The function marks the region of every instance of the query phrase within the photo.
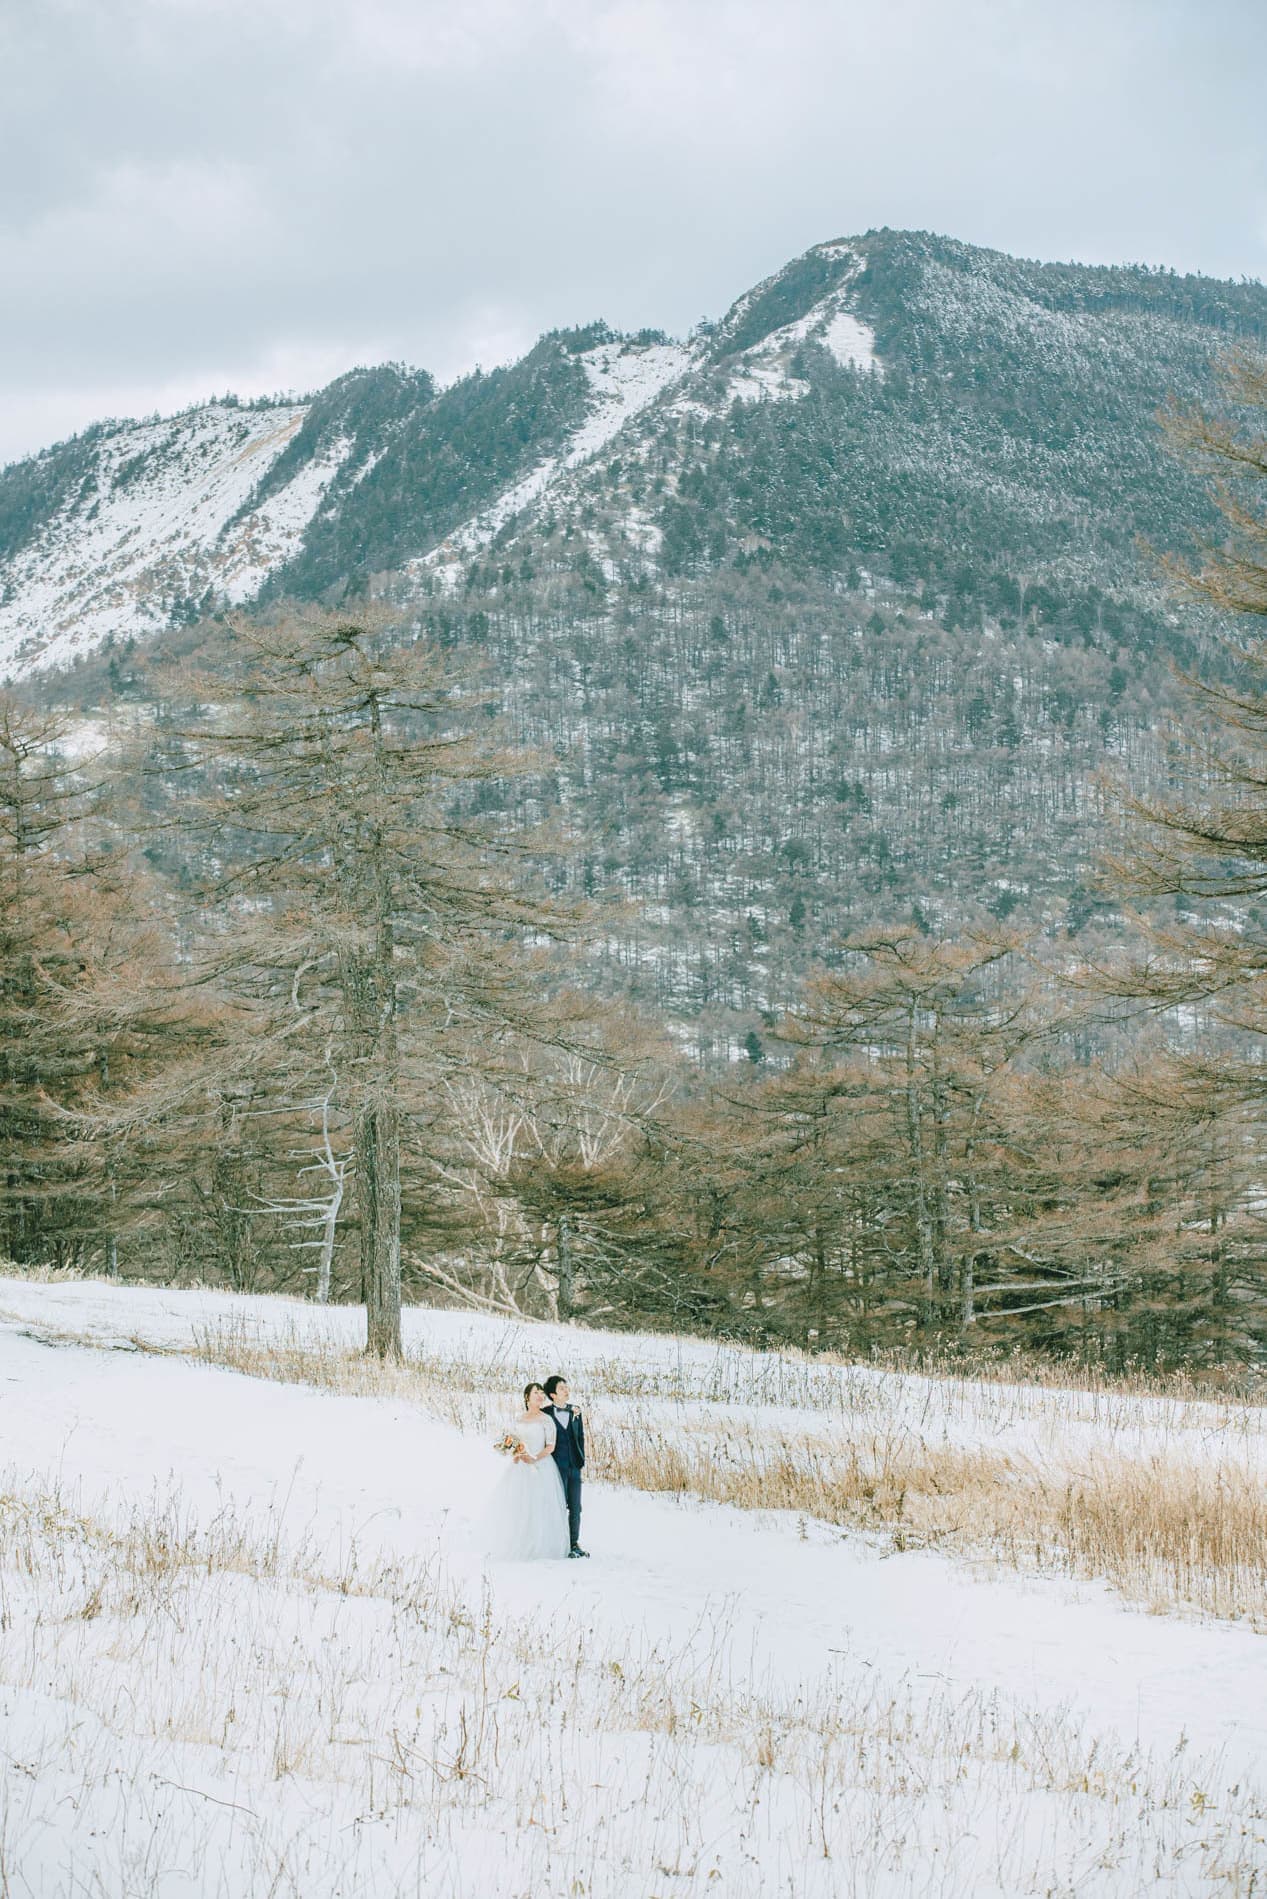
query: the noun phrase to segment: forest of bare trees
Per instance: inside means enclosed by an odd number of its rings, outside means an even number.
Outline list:
[[[1267,378],[1244,364],[1234,371],[1238,424],[1176,417],[1182,449],[1222,472],[1227,538],[1174,584],[1234,615],[1243,635],[1214,677],[1190,682],[1187,752],[1170,751],[1170,791],[1151,769],[1112,795],[1130,811],[1132,843],[1105,865],[1098,894],[1131,916],[1115,940],[1010,929],[1009,905],[982,906],[982,926],[950,934],[909,903],[888,915],[883,877],[842,925],[829,961],[790,984],[737,1059],[708,1059],[707,1039],[590,979],[612,951],[614,910],[584,866],[594,849],[539,788],[553,761],[509,742],[485,673],[388,616],[281,609],[228,630],[197,676],[173,670],[148,714],[85,751],[65,719],[9,693],[0,707],[0,1245],[16,1263],[363,1301],[370,1352],[398,1355],[402,1296],[462,1301],[490,1311],[693,1328],[853,1353],[903,1348],[1031,1349],[1107,1362],[1216,1368],[1267,1354],[1267,1130],[1262,1038],[1267,1027],[1267,700],[1257,623],[1267,612],[1267,536],[1250,484],[1267,473],[1267,440],[1242,419],[1267,413]],[[764,754],[785,728],[814,787],[866,823],[882,788],[848,767],[848,720],[808,748],[772,672]],[[948,877],[979,881],[991,865],[954,859],[953,837],[1008,829],[1006,732],[989,814],[940,797],[924,815],[949,841]],[[716,815],[717,852],[756,851],[758,803]],[[1051,824],[1092,793],[1064,753],[1051,767]],[[787,884],[814,903],[813,838]],[[690,767],[666,725],[663,782]],[[741,714],[700,746],[749,744]],[[911,695],[936,698],[936,669],[910,673]],[[740,603],[715,634],[719,646],[743,637]],[[683,966],[675,990],[717,979]]]

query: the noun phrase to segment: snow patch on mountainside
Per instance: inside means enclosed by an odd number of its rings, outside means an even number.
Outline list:
[[[862,265],[860,259],[856,267],[804,316],[776,330],[738,355],[727,387],[730,400],[795,400],[806,393],[807,384],[791,367],[797,350],[808,341],[825,347],[842,367],[883,374],[883,369],[876,352],[874,332],[850,307],[853,281]],[[844,247],[833,247],[832,254],[845,254]]]
[[[351,436],[338,437],[324,455],[315,457],[299,469],[294,478],[236,526],[230,546],[226,549],[220,586],[230,604],[239,605],[253,598],[273,570],[291,559],[299,550],[304,534],[332,479],[354,446]]]
[[[847,310],[839,309],[828,320],[818,337],[842,366],[883,372],[876,353],[874,332],[859,318]]]
[[[592,405],[587,418],[575,435],[564,463],[573,467],[607,444],[629,419],[643,410],[693,365],[693,351],[677,343],[637,346],[614,343],[601,345],[584,357],[584,366],[591,385]]]
[[[580,466],[604,448],[630,421],[657,400],[664,391],[687,374],[696,361],[695,351],[676,343],[638,345],[616,341],[596,346],[581,358],[590,387],[590,402],[585,418],[560,454],[548,457],[438,547],[410,566],[413,572],[432,570],[452,579],[461,561],[489,543],[509,521],[541,498],[568,471]]]
[[[791,369],[785,354],[772,351],[763,344],[749,353],[732,375],[727,386],[727,396],[730,401],[797,400],[808,392],[808,384]]]
[[[293,404],[256,411],[214,403],[193,413],[158,421],[122,425],[101,440],[89,478],[0,573],[0,674],[65,664],[108,639],[157,632],[205,596],[237,603],[250,599],[271,569],[291,557],[350,443],[344,440],[303,468],[261,507],[235,519],[266,472],[303,424],[307,405]]]

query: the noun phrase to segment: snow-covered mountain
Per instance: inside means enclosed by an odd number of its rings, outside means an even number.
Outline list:
[[[399,453],[403,416],[350,417],[345,430],[312,428],[321,418],[323,395],[308,401],[239,406],[218,401],[167,419],[106,424],[0,476],[17,489],[41,473],[50,492],[47,508],[17,525],[0,549],[0,668],[14,676],[71,661],[108,641],[144,637],[203,612],[253,601],[270,578],[294,562],[341,469],[350,464],[342,496]],[[483,506],[477,489],[470,509],[447,534],[422,535],[414,559],[444,575],[553,490],[561,477],[603,450],[630,420],[686,375],[698,356],[688,347],[664,341],[641,343],[612,337],[574,352],[585,385],[557,437],[530,441],[524,472],[494,488]]]
[[[392,365],[352,372],[303,402],[213,403],[163,421],[107,423],[0,473],[0,675],[18,676],[216,609],[284,593],[319,599],[401,575],[423,590],[454,587],[481,551],[570,521],[600,569],[689,573],[760,554],[799,572],[879,570],[995,611],[991,589],[1054,585],[1070,611],[1102,621],[1101,595],[1145,597],[1134,546],[1141,535],[1164,545],[1201,522],[1201,489],[1159,451],[1154,411],[1168,395],[1200,397],[1211,389],[1210,361],[1232,342],[1267,343],[1267,289],[1146,270],[1033,265],[922,234],[880,232],[818,245],[740,297],[724,318],[680,344],[652,331],[620,337],[602,324],[546,336],[521,362],[438,389],[429,375]]]
[[[791,319],[748,338],[752,317],[779,289],[776,277],[745,295],[716,330],[683,345],[653,332],[621,338],[602,325],[546,338],[521,364],[437,392],[429,377],[394,370],[355,372],[309,400],[241,405],[218,401],[163,420],[108,423],[0,473],[0,668],[11,677],[66,663],[110,641],[144,637],[205,611],[251,602],[273,581],[296,577],[305,592],[304,554],[332,539],[346,541],[340,572],[375,559],[374,532],[356,538],[357,519],[386,497],[398,544],[383,565],[453,581],[467,559],[512,524],[575,500],[581,485],[573,478],[650,410],[712,418],[731,400],[794,399],[807,389],[794,364],[805,344],[819,345],[839,364],[866,370],[876,366],[874,333],[856,309],[857,281],[866,259],[856,247],[836,242],[809,254],[825,270],[821,293]],[[483,437],[498,449],[478,463]],[[714,372],[721,351],[727,366],[720,384]]]
[[[602,324],[546,336],[519,362],[439,389],[427,373],[391,364],[352,372],[302,402],[208,406],[164,422],[106,424],[0,474],[0,678],[37,673],[94,719],[152,692],[145,666],[125,645],[179,626],[182,651],[199,642],[189,625],[222,605],[382,594],[405,605],[431,639],[480,649],[517,739],[556,755],[558,799],[583,840],[565,874],[586,891],[641,898],[638,925],[612,932],[614,980],[649,983],[665,1008],[747,1046],[840,931],[897,911],[946,922],[966,908],[1075,935],[1098,916],[1090,867],[1100,846],[1105,769],[1143,787],[1165,767],[1158,731],[1175,699],[1169,662],[1198,660],[1208,626],[1172,600],[1141,544],[1173,549],[1216,526],[1202,475],[1166,453],[1156,415],[1166,400],[1217,402],[1216,359],[1234,344],[1267,350],[1267,289],[1153,270],[1033,264],[926,234],[880,232],[818,245],[742,295],[723,318],[676,343],[653,331],[620,337]],[[88,656],[67,687],[52,668]]]

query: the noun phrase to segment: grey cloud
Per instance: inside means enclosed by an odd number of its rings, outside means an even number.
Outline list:
[[[517,353],[544,327],[593,318],[683,330],[812,242],[881,223],[932,228],[1028,255],[1145,260],[1234,276],[1267,267],[1267,142],[1258,101],[1267,19],[1245,0],[1066,0],[893,0],[884,8],[841,0],[467,0],[462,9],[419,0],[10,0],[0,19],[0,277],[5,287],[0,384],[0,456],[26,451],[104,412],[162,407],[234,385],[244,392],[321,380],[356,361],[401,356],[446,376]]]

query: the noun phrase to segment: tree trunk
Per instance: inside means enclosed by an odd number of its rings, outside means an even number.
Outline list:
[[[323,1219],[322,1234],[318,1256],[317,1277],[315,1296],[317,1303],[326,1304],[330,1298],[332,1275],[332,1263],[341,1197],[341,1192],[332,1198]]]
[[[107,1236],[106,1249],[106,1275],[111,1278],[117,1278],[119,1272],[117,1238],[115,1226],[117,1198],[117,1185],[112,1176],[110,1182],[111,1226]]]
[[[827,1270],[826,1245],[821,1222],[816,1219],[813,1226],[810,1286],[810,1314],[813,1320],[813,1327],[807,1327],[807,1346],[813,1339],[821,1350],[827,1330]]]
[[[330,1130],[330,1106],[337,1080],[336,1075],[322,1105],[322,1148],[321,1163],[330,1178],[330,1195],[323,1217],[321,1238],[318,1255],[316,1298],[318,1303],[325,1304],[330,1301],[333,1255],[336,1243],[338,1223],[343,1201],[346,1162],[336,1161],[332,1145]],[[331,1053],[327,1047],[327,1063]]]
[[[949,1249],[948,1151],[949,1139],[949,1108],[948,1093],[942,1069],[942,1027],[940,1010],[934,1010],[932,1026],[932,1093],[934,1149],[934,1174],[932,1188],[932,1220],[937,1282],[943,1305],[947,1305],[953,1282],[953,1262]]]
[[[402,1357],[401,1298],[400,1076],[396,1033],[395,938],[388,850],[380,812],[386,807],[386,764],[380,702],[375,692],[368,699],[374,756],[374,782],[378,805],[365,838],[363,871],[368,875],[374,925],[372,962],[358,970],[353,989],[358,1007],[356,1011],[375,1083],[369,1103],[356,1115],[354,1139],[361,1224],[361,1275],[367,1314],[367,1352],[382,1359]]]
[[[976,1254],[974,1250],[968,1249],[963,1256],[961,1271],[961,1303],[960,1314],[961,1324],[965,1329],[976,1324],[975,1299],[975,1276]]]
[[[975,1169],[977,1148],[976,1133],[984,1098],[978,1095],[973,1105],[971,1128],[966,1153],[971,1232],[976,1235],[983,1231],[980,1189]],[[976,1324],[975,1301],[975,1270],[977,1258],[976,1244],[971,1242],[962,1259],[961,1274],[961,1325],[965,1328]]]
[[[906,1056],[906,1097],[907,1129],[911,1167],[920,1274],[924,1289],[924,1298],[920,1318],[921,1325],[930,1326],[934,1323],[937,1301],[936,1256],[933,1238],[933,1224],[928,1205],[921,1107],[919,1098],[916,1059],[916,1009],[913,1004],[909,1010]]]
[[[380,1103],[358,1114],[353,1132],[360,1222],[360,1252],[362,1287],[367,1316],[366,1352],[381,1359],[398,1359],[402,1356],[401,1309],[400,1220],[401,1211],[399,1118],[394,1103]]]
[[[559,1216],[557,1227],[557,1288],[556,1301],[558,1316],[561,1321],[568,1321],[573,1317],[575,1310],[574,1287],[574,1262],[572,1250],[570,1218],[566,1212]]]

